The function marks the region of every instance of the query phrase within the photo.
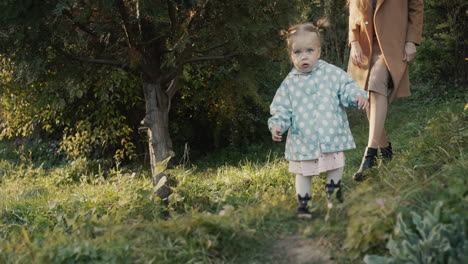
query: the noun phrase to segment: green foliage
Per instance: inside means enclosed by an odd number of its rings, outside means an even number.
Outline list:
[[[468,16],[466,12],[468,5],[464,0],[450,0],[444,1],[428,0],[423,2],[425,6],[424,23],[423,40],[421,44],[418,48],[418,55],[410,68],[412,78],[420,82],[427,83],[427,82],[435,84],[432,93],[436,94],[448,90],[455,85],[462,86],[467,82],[467,74],[465,64],[468,39],[466,29],[468,25]]]
[[[136,159],[136,127],[139,122],[138,113],[142,113],[143,100],[139,96],[138,81],[121,70],[103,68],[95,72],[88,71],[86,78],[79,78],[63,75],[59,77],[54,73],[46,74],[38,84],[27,85],[21,79],[4,79],[4,84],[0,89],[2,99],[0,103],[0,109],[2,109],[2,129],[0,133],[0,138],[51,138],[60,141],[60,148],[71,158],[112,156],[119,159]],[[19,78],[18,73],[13,72],[12,76]],[[101,79],[103,74],[107,75],[107,79]]]
[[[405,221],[401,213],[398,216],[397,223],[394,230],[396,239],[392,238],[388,241],[387,246],[391,256],[390,257],[366,256],[364,260],[366,264],[416,263],[425,264],[464,263],[468,261],[468,242],[466,239],[467,233],[462,218],[457,214],[450,216],[451,220],[449,223],[444,223],[441,215],[441,211],[443,203],[441,202],[436,205],[433,213],[426,211],[422,216],[414,212],[411,213],[412,217],[410,222]]]

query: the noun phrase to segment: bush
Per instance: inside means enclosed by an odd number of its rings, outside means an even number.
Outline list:
[[[423,216],[412,211],[412,216],[411,221],[405,221],[403,215],[399,213],[395,231],[395,240],[393,237],[388,241],[387,246],[391,256],[387,257],[368,255],[364,258],[365,264],[395,264],[399,263],[428,264],[443,264],[468,263],[468,240],[466,240],[466,230],[462,218],[456,214],[451,216],[451,221],[447,223],[442,222],[441,210],[443,203],[440,202],[436,205],[433,213],[426,211]]]
[[[7,66],[11,68],[11,72],[0,74],[0,139],[20,139],[24,141],[32,141],[36,139],[59,142],[60,148],[70,159],[111,157],[130,160],[137,158],[136,151],[136,128],[144,111],[143,100],[139,95],[139,82],[121,70],[102,68],[96,70],[92,68],[84,72],[85,77],[78,78],[75,72],[58,76],[52,72],[48,72],[36,77],[33,81],[22,79],[21,72],[25,71],[24,67],[0,60],[0,66]],[[8,73],[8,78],[2,78]]]

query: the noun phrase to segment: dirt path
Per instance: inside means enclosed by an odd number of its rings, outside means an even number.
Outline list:
[[[338,262],[336,262],[330,259],[329,250],[324,247],[319,239],[315,238],[307,238],[299,236],[291,236],[280,239],[276,242],[273,248],[273,259],[278,260],[274,263],[295,264],[334,264]]]

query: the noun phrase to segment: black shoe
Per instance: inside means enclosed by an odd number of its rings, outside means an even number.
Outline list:
[[[363,179],[363,175],[364,171],[368,170],[376,165],[377,149],[375,148],[369,148],[368,146],[367,150],[360,167],[358,171],[354,174],[353,179],[356,181],[362,181]]]
[[[390,142],[389,142],[387,147],[381,148],[380,148],[382,160],[383,162],[387,162],[391,160],[393,156],[393,152],[392,147]]]
[[[311,198],[308,193],[307,195],[306,193],[305,197],[301,197],[298,193],[298,201],[299,205],[297,209],[297,217],[300,218],[312,218],[312,214],[311,213],[308,209],[307,207],[308,201],[312,200],[311,199]]]
[[[336,185],[332,179],[330,183],[325,185],[328,199],[331,200],[332,195],[336,192],[335,197],[336,195],[337,200],[341,203],[344,201],[341,188],[341,180],[336,183]]]

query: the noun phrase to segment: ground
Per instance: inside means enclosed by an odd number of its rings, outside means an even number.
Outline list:
[[[316,238],[308,238],[295,235],[296,236],[290,236],[279,239],[275,244],[273,248],[273,255],[272,259],[277,260],[278,264],[282,263],[295,264],[334,264],[338,262],[332,260],[329,254],[329,250],[325,247],[320,239]]]

